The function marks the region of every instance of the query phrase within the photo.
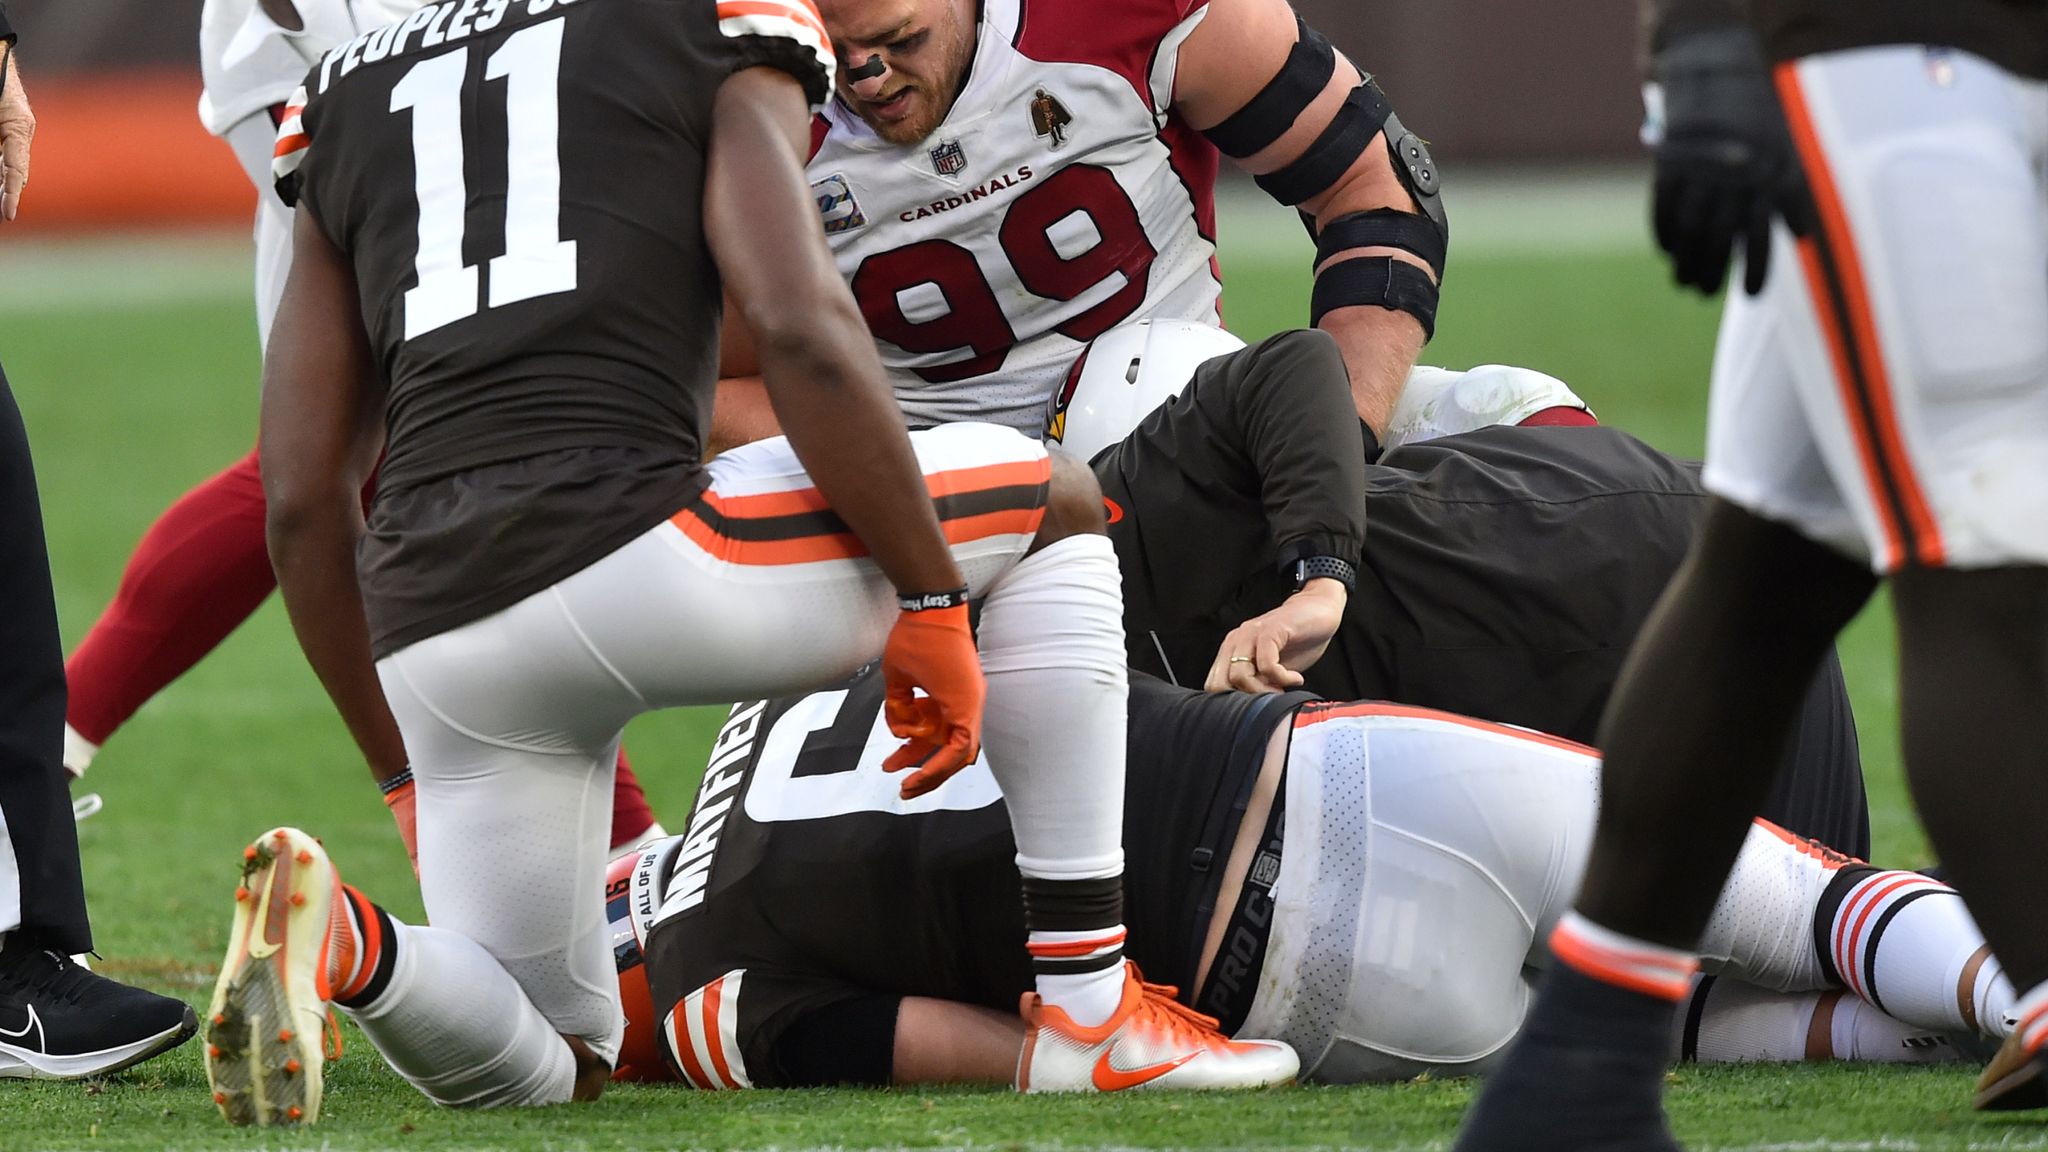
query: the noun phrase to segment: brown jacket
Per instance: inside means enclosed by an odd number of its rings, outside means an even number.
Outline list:
[[[1766,56],[1774,62],[1838,50],[1889,44],[1924,44],[1950,47],[1979,55],[2019,75],[2048,79],[2048,0],[1641,0],[1646,48],[1652,55],[1672,37],[1693,29],[1724,26],[1747,18],[1759,36]]]

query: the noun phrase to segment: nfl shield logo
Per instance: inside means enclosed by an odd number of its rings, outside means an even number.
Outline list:
[[[811,186],[827,235],[835,235],[861,227],[867,222],[853,195],[849,182],[843,174],[835,173]]]
[[[956,139],[945,141],[931,149],[929,155],[936,174],[950,178],[958,176],[968,165],[960,142]]]

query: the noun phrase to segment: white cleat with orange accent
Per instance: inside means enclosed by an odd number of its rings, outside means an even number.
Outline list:
[[[311,1123],[318,1117],[322,1095],[323,1035],[328,1022],[327,973],[331,918],[341,889],[337,873],[319,843],[301,830],[277,827],[245,848],[229,944],[206,1020],[206,1068],[214,1100],[231,1124],[261,1126]]]
[[[1144,983],[1135,966],[1126,960],[1126,983],[1119,1009],[1112,1018],[1094,1029],[1078,1026],[1058,1007],[1044,1004],[1035,992],[1024,995],[1020,1011],[1032,1031],[1027,1036],[1017,1069],[1016,1087],[1023,1092],[1106,1092],[1132,1090],[1198,1090],[1261,1088],[1291,1083],[1299,1072],[1299,1058],[1287,1044],[1268,1040],[1236,1041],[1218,1032],[1216,1020],[1177,1003],[1175,988]]]

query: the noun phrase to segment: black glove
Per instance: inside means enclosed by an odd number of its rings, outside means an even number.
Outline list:
[[[1712,295],[1725,281],[1733,243],[1739,235],[1745,244],[1745,289],[1753,295],[1761,291],[1768,268],[1771,218],[1780,215],[1796,235],[1806,235],[1813,212],[1802,169],[1768,70],[1752,34],[1745,28],[1729,28],[1684,34],[1657,53],[1654,63],[1664,96],[1664,130],[1655,145],[1654,229],[1659,246],[1671,256],[1676,282]]]

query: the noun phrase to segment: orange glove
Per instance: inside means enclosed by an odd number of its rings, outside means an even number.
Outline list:
[[[417,839],[415,784],[408,768],[403,774],[379,785],[384,789],[383,800],[392,813],[416,877],[419,871]]]
[[[886,772],[917,769],[903,780],[899,794],[907,801],[935,789],[978,756],[986,686],[970,629],[964,590],[956,594],[905,598],[906,607],[889,634],[882,663],[886,691],[884,714],[891,732],[907,742],[884,762]],[[907,605],[915,600],[941,600],[947,606],[912,609]]]

